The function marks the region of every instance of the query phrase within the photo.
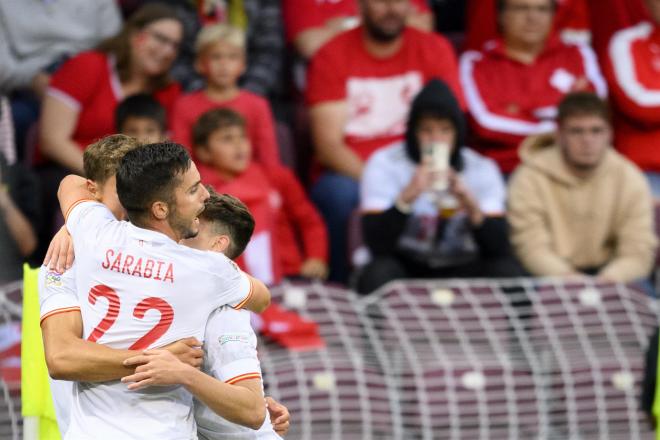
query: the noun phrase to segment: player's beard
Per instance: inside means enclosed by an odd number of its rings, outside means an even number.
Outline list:
[[[173,208],[171,214],[168,218],[168,222],[173,231],[177,234],[179,240],[194,238],[198,235],[199,229],[195,230],[194,225],[195,219],[196,217],[191,220],[188,220],[179,215],[178,209]]]

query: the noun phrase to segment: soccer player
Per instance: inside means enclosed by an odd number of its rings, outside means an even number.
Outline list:
[[[95,381],[101,376],[104,380],[117,379],[133,370],[123,366],[122,361],[128,357],[138,355],[140,351],[118,350],[81,339],[82,323],[79,304],[75,288],[75,265],[64,273],[43,266],[40,271],[41,324],[50,375],[72,380]],[[107,137],[87,148],[84,155],[84,165],[90,189],[94,194],[95,199],[109,207],[115,216],[120,219],[125,217],[125,212],[117,197],[115,181],[115,175],[119,162],[125,153],[139,145],[134,139],[126,136],[116,135]],[[65,433],[68,426],[72,383],[68,380],[52,380],[51,385],[58,425],[61,433]],[[195,348],[201,345],[194,337],[170,345],[166,348],[194,367],[200,367],[202,350]],[[54,255],[47,257],[46,263],[51,263],[53,268],[62,260],[66,261],[71,239],[64,226],[53,240],[48,251],[56,251]],[[288,428],[288,409],[268,396],[267,401],[271,421],[276,423],[275,428],[278,433],[284,433]],[[60,258],[59,249],[65,250]]]
[[[77,255],[76,287],[80,301],[85,338],[116,348],[142,349],[165,344],[184,336],[201,336],[207,319],[212,311],[225,304],[260,311],[269,303],[269,292],[262,283],[243,273],[222,254],[193,250],[176,244],[179,240],[196,236],[199,225],[198,216],[203,210],[208,193],[199,180],[199,173],[180,144],[158,143],[132,150],[124,156],[117,174],[117,190],[120,202],[127,210],[131,223],[117,221],[104,205],[87,200],[91,196],[84,179],[70,175],[61,182],[58,196]],[[191,395],[182,387],[169,387],[129,392],[123,384],[116,382],[95,384],[78,382],[74,387],[74,401],[70,426],[65,438],[85,438],[93,431],[96,438],[158,438],[169,439],[194,438],[195,434],[191,408]]]
[[[65,262],[64,267],[69,270],[41,267],[39,275],[40,319],[47,365],[52,378],[66,380],[52,380],[51,385],[58,425],[62,433],[66,432],[69,419],[69,410],[71,403],[72,381],[104,381],[118,379],[134,370],[123,366],[122,361],[141,352],[133,350],[116,350],[103,345],[81,339],[83,328],[80,308],[75,286],[75,266]],[[88,178],[87,184],[95,200],[106,205],[117,219],[125,218],[125,212],[118,199],[115,184],[115,175],[119,162],[125,153],[140,146],[134,139],[126,136],[117,135],[107,137],[89,146],[84,154],[84,163],[85,173]],[[202,351],[197,348],[201,343],[194,338],[187,338],[165,347],[194,367],[200,366],[202,361]],[[56,237],[68,237],[67,229],[63,227]],[[67,257],[60,257],[61,262]],[[66,239],[66,243],[70,243],[70,239]],[[68,249],[65,244],[62,249]]]
[[[139,389],[151,385],[166,385],[183,384],[196,396],[195,417],[198,427],[198,434],[201,439],[216,440],[228,438],[255,439],[279,439],[266,415],[266,409],[263,405],[263,387],[256,347],[257,343],[256,336],[250,324],[250,312],[225,306],[213,312],[206,326],[204,349],[204,370],[214,378],[180,361],[165,350],[147,350],[144,354],[124,361],[128,365],[138,365],[135,374],[123,378],[122,382],[133,382],[128,388]],[[254,219],[244,204],[234,197],[226,194],[219,195],[211,190],[211,195],[205,210],[200,216],[200,233],[194,238],[184,240],[185,244],[197,249],[220,252],[234,260],[243,252],[249,241],[254,228]],[[239,413],[239,400],[253,400],[255,395],[260,404],[253,412],[253,423],[250,427],[258,431],[231,422],[245,420],[239,414],[234,418],[232,409]],[[221,397],[228,383],[243,388],[234,392],[231,401],[224,401]],[[279,427],[278,432],[285,432],[288,427],[288,412],[285,420]]]

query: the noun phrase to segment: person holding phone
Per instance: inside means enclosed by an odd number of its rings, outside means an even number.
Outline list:
[[[363,268],[358,280],[357,290],[365,295],[393,279],[490,276],[491,277],[520,275],[521,271],[512,256],[508,242],[504,217],[506,190],[504,180],[495,162],[464,146],[466,124],[458,101],[447,84],[434,78],[420,92],[413,101],[407,124],[405,140],[379,150],[367,162],[360,188],[363,234],[373,260]]]

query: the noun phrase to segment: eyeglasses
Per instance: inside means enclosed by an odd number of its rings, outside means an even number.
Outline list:
[[[554,13],[554,7],[552,4],[548,5],[540,5],[518,4],[512,4],[510,5],[506,5],[505,10],[512,13],[517,14],[528,14],[535,13],[539,14],[546,15]]]
[[[154,38],[158,43],[162,45],[171,47],[174,51],[178,51],[181,45],[181,41],[173,39],[162,33],[152,29],[145,29],[144,32]]]

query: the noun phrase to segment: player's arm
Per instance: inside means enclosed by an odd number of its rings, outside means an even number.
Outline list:
[[[243,308],[257,313],[261,313],[269,306],[271,297],[269,290],[263,282],[251,276],[246,274],[250,281],[251,289],[250,293],[244,302],[234,308]]]
[[[60,183],[57,195],[61,210],[63,215],[66,216],[67,214],[76,203],[82,200],[94,200],[93,194],[89,191],[86,178],[75,175],[67,175]]]
[[[181,384],[199,400],[220,416],[231,422],[256,430],[262,426],[266,414],[260,379],[246,379],[235,385],[229,384],[216,379],[192,367],[181,362],[169,352],[164,350],[147,350],[141,355],[126,360],[125,365],[130,366],[138,365],[134,374],[122,378],[122,382],[126,383],[133,382],[128,385],[128,389],[135,390],[154,385],[170,385]]]
[[[133,368],[126,367],[123,363],[126,359],[140,354],[140,351],[115,349],[82,339],[82,319],[79,309],[61,313],[55,313],[43,319],[41,325],[46,361],[50,376],[55,379],[78,381],[95,382],[117,380],[126,375],[134,372]],[[169,345],[165,347],[184,362],[191,364],[191,368],[201,366],[203,351],[199,348],[201,343],[194,338],[187,338]]]

